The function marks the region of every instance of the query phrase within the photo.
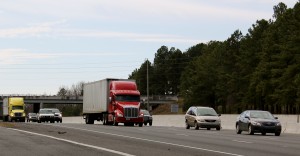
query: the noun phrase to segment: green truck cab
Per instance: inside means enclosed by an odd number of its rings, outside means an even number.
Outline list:
[[[8,122],[16,121],[25,122],[25,107],[24,98],[22,97],[8,97],[3,99],[3,121],[10,121]]]

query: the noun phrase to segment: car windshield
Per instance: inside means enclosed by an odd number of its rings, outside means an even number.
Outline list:
[[[50,110],[44,109],[42,110],[40,110],[39,113],[46,114],[52,114],[54,113]]]
[[[52,109],[50,110],[54,113],[59,113],[61,112],[57,109]]]
[[[116,101],[120,101],[135,102],[140,102],[140,96],[136,95],[116,95]]]
[[[210,108],[197,108],[197,114],[195,115],[200,116],[217,116],[217,114],[214,109]]]
[[[142,113],[145,115],[150,115],[150,113],[146,110],[142,110]]]
[[[36,116],[36,113],[29,113],[29,116]]]
[[[251,111],[250,114],[250,118],[254,118],[267,119],[274,119],[273,115],[270,113],[266,111]]]

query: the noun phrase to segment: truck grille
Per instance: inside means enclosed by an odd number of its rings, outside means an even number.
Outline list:
[[[124,108],[124,114],[125,118],[137,118],[139,114],[138,109],[139,108],[130,107],[126,107],[128,108]]]
[[[22,113],[15,113],[15,117],[21,117],[22,115]]]

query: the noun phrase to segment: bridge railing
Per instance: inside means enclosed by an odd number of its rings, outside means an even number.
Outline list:
[[[154,100],[163,101],[178,101],[178,97],[175,95],[151,95],[150,97],[149,95],[149,100],[153,100],[152,101]],[[146,101],[147,97],[148,96],[143,95],[141,95],[141,100],[145,99]]]

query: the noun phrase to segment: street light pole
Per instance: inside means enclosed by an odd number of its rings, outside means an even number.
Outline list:
[[[148,65],[148,61],[149,63],[148,58],[146,64],[147,62],[147,110],[150,111],[149,102],[149,78]]]

